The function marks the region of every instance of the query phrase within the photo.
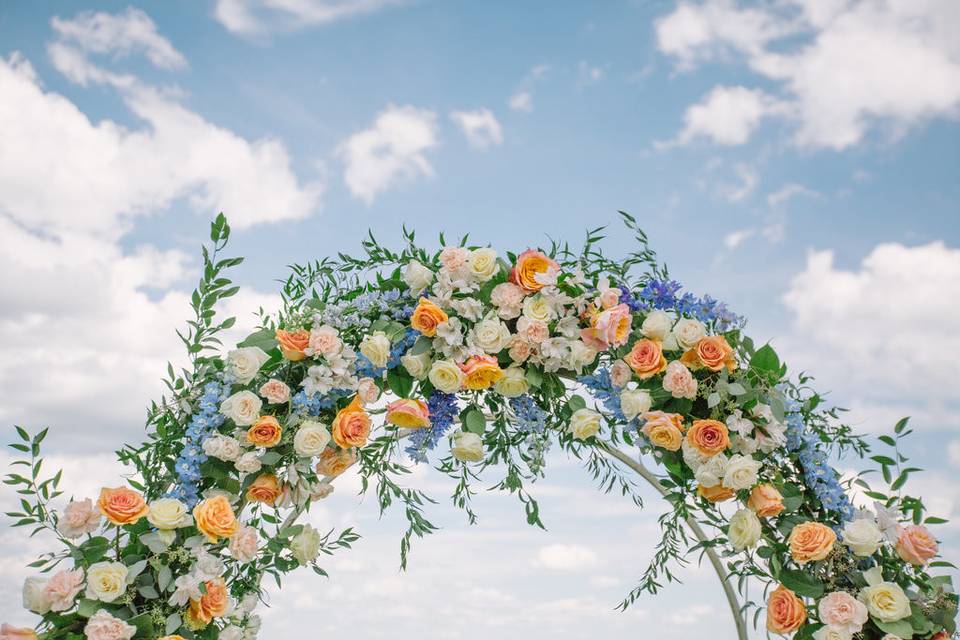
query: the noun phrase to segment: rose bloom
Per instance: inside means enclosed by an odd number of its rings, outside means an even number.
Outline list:
[[[5,623],[0,628],[0,640],[36,640],[38,637],[35,631],[29,628],[17,628]]]
[[[695,420],[686,435],[686,441],[701,454],[710,457],[723,451],[730,446],[729,433],[725,424],[716,420]]]
[[[801,565],[811,561],[819,561],[827,557],[833,548],[837,536],[830,527],[816,522],[806,522],[796,525],[792,530],[788,540],[791,556]]]
[[[761,517],[773,517],[782,512],[784,508],[782,495],[775,487],[769,484],[762,484],[753,488],[747,503],[748,507]]]
[[[491,304],[498,308],[498,314],[501,318],[508,319],[515,318],[520,313],[525,293],[521,288],[511,282],[499,283],[494,287],[491,293]]]
[[[232,395],[222,402],[220,406],[220,413],[231,419],[238,426],[248,426],[254,423],[258,418],[263,403],[257,395],[247,390],[243,390]]]
[[[733,351],[724,336],[711,336],[700,339],[696,346],[683,354],[681,361],[695,369],[704,367],[712,371],[718,371],[725,367],[732,371],[735,366]]]
[[[309,347],[310,339],[310,333],[304,329],[300,329],[292,332],[278,329],[275,335],[282,353],[285,358],[291,361],[298,361],[303,360],[306,356],[305,350]]]
[[[605,309],[609,309],[618,305],[623,293],[618,287],[609,287],[601,291],[598,301],[601,307]]]
[[[528,249],[518,256],[515,264],[510,273],[509,280],[528,293],[539,291],[544,285],[537,280],[536,275],[545,274],[552,269],[559,270],[559,264],[541,252],[533,249]]]
[[[850,635],[859,632],[868,619],[868,612],[866,606],[849,594],[843,591],[835,591],[822,598],[818,604],[818,615],[821,622],[846,632]]]
[[[101,516],[99,512],[93,509],[93,502],[89,498],[81,501],[71,501],[64,509],[57,526],[58,530],[64,537],[72,539],[79,537],[84,534],[93,532],[100,526]]]
[[[193,620],[205,626],[215,618],[224,616],[229,608],[229,595],[224,580],[219,577],[205,582],[206,592],[198,599],[191,599],[187,615]]]
[[[783,634],[792,633],[804,625],[807,619],[807,610],[802,600],[796,596],[794,592],[780,584],[771,594],[768,600],[766,625],[768,630],[774,633]]]
[[[682,415],[673,413],[666,413],[662,411],[653,411],[642,414],[641,418],[645,421],[642,430],[645,436],[656,446],[672,451],[677,451],[681,448],[684,428]]]
[[[522,363],[531,355],[533,348],[530,343],[519,336],[514,336],[509,346],[508,353],[510,359],[517,363]]]
[[[282,381],[275,379],[271,379],[263,384],[259,389],[259,394],[267,400],[271,404],[280,404],[288,402],[290,398],[290,388]]]
[[[143,497],[138,493],[126,487],[102,488],[97,504],[99,511],[112,523],[117,526],[133,524],[137,522],[148,513],[149,509]]]
[[[380,389],[372,378],[364,377],[359,380],[358,385],[357,394],[360,399],[361,403],[365,405],[375,403],[379,398],[381,393]]]
[[[265,473],[258,476],[248,488],[246,495],[247,499],[253,502],[258,502],[270,505],[273,505],[283,492],[283,490],[276,475],[269,473]]]
[[[50,610],[56,612],[66,611],[72,607],[77,594],[81,591],[84,581],[84,573],[82,569],[59,571],[44,585],[44,595],[50,606]]]
[[[669,363],[666,368],[662,385],[665,390],[671,393],[674,398],[681,398],[694,399],[697,393],[698,383],[688,368],[681,361],[674,361]]]
[[[436,304],[425,298],[420,298],[418,305],[415,309],[411,317],[411,327],[425,336],[430,337],[434,337],[437,332],[437,326],[445,322],[449,319],[448,315]]]
[[[91,616],[84,627],[84,635],[87,640],[130,640],[137,633],[137,627],[133,626],[101,609]]]
[[[625,304],[620,304],[603,311],[593,316],[590,328],[586,328],[581,331],[581,338],[590,346],[599,351],[605,350],[611,347],[617,347],[625,344],[630,334],[632,316],[629,307]]]
[[[256,528],[248,526],[241,525],[236,532],[230,539],[229,546],[229,550],[231,554],[237,561],[245,563],[250,562],[256,558],[258,550],[258,540]]]
[[[440,252],[439,259],[444,268],[451,271],[454,271],[464,266],[467,262],[470,256],[470,251],[462,247],[446,247]]]
[[[316,473],[320,476],[336,477],[342,473],[356,462],[357,458],[356,452],[352,450],[326,448],[320,455],[318,463],[316,467]]]
[[[229,502],[225,496],[219,495],[203,500],[194,507],[193,514],[197,529],[205,536],[210,543],[216,543],[219,538],[229,538],[235,534],[239,526],[232,508]]]
[[[417,399],[399,399],[387,405],[386,422],[390,423],[402,428],[422,428],[430,426],[429,410],[427,405],[424,401]]]
[[[896,583],[883,581],[882,570],[878,565],[862,573],[869,585],[861,590],[858,599],[866,605],[869,614],[874,618],[882,622],[893,622],[911,616],[911,610],[910,601],[900,586]]]
[[[914,565],[920,566],[924,565],[937,554],[938,546],[937,542],[925,527],[921,525],[909,525],[898,528],[898,538],[896,548],[898,554],[904,561]]]
[[[275,446],[280,442],[282,434],[282,428],[277,420],[274,416],[264,415],[257,419],[247,432],[247,439],[250,445],[268,448]]]
[[[464,382],[464,388],[471,390],[483,390],[488,388],[498,381],[502,377],[503,373],[497,362],[497,358],[490,356],[480,355],[471,357],[465,364],[459,365],[465,377]]]
[[[349,405],[339,410],[332,424],[331,430],[332,436],[337,445],[343,448],[358,447],[364,446],[367,442],[371,427],[371,419],[360,403],[359,397],[355,396]]]
[[[665,370],[667,366],[667,362],[662,352],[662,347],[659,342],[644,338],[636,342],[629,353],[624,357],[624,361],[629,365],[640,379],[647,379]]]
[[[625,387],[632,377],[632,371],[628,365],[622,360],[618,360],[611,365],[610,370],[611,383],[615,387],[620,388]]]
[[[339,332],[334,328],[328,325],[321,325],[323,326],[313,328],[310,332],[309,347],[314,354],[330,355],[339,352],[342,346],[342,341],[339,336]]]
[[[735,491],[720,484],[708,487],[698,483],[697,491],[700,496],[712,503],[716,503],[726,501],[731,499],[736,495]]]

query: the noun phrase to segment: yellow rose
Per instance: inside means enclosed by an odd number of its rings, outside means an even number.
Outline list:
[[[554,316],[554,311],[548,300],[538,294],[524,299],[523,308],[523,315],[531,320],[535,320],[543,322],[550,322]]]
[[[150,503],[147,518],[150,523],[159,530],[172,530],[190,524],[191,520],[186,505],[177,499],[171,498],[161,498]]]
[[[202,501],[194,507],[193,514],[197,529],[212,543],[216,543],[219,538],[228,538],[235,534],[239,526],[232,508],[226,497],[219,495]]]
[[[894,622],[910,616],[911,612],[910,602],[900,586],[895,583],[883,581],[881,567],[875,567],[863,573],[868,585],[860,593],[858,597],[866,606],[871,616],[882,622]]]
[[[511,398],[520,396],[528,392],[529,387],[529,383],[526,378],[524,370],[520,367],[516,366],[511,366],[503,371],[503,375],[497,382],[495,386],[496,391],[502,395]]]
[[[385,368],[390,357],[391,342],[381,330],[363,338],[359,349],[362,355],[368,358],[375,368]]]
[[[123,563],[106,561],[93,564],[87,571],[87,577],[86,598],[106,602],[112,602],[125,593],[127,586],[128,569]]]
[[[601,415],[597,412],[586,408],[577,410],[571,417],[570,426],[571,432],[575,438],[583,440],[595,435],[599,432],[601,424]]]
[[[465,376],[458,366],[452,362],[445,360],[433,362],[428,377],[430,381],[437,390],[446,393],[455,393],[461,389]]]
[[[497,252],[491,248],[483,248],[472,251],[468,259],[468,263],[471,274],[480,282],[485,282],[489,280],[496,274],[499,269],[497,262]]]

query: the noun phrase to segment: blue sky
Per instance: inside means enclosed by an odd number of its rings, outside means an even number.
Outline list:
[[[171,330],[181,322],[209,218],[222,208],[235,224],[233,250],[248,257],[236,274],[244,290],[228,310],[250,327],[250,309],[277,304],[274,284],[288,264],[357,249],[368,228],[385,241],[398,238],[402,223],[426,238],[467,234],[505,250],[520,250],[551,237],[579,242],[585,228],[611,223],[610,252],[622,252],[631,240],[617,229],[617,208],[634,213],[673,274],[693,291],[712,293],[749,317],[753,334],[778,346],[795,367],[813,370],[863,429],[877,432],[910,413],[921,431],[912,448],[931,472],[919,490],[948,515],[960,511],[960,493],[939,483],[960,467],[960,408],[955,391],[960,259],[960,10],[952,0],[789,0],[781,3],[634,1],[591,3],[489,3],[369,0],[222,0],[190,3],[6,2],[0,10],[0,257],[7,308],[0,313],[0,383],[15,391],[0,399],[1,421],[53,425],[50,448],[97,458],[121,437],[134,439],[165,362],[179,353]],[[435,585],[473,575],[484,605],[449,604],[441,620],[474,620],[456,632],[428,625],[421,606],[367,616],[359,637],[378,637],[401,623],[424,638],[479,637],[493,627],[532,637],[579,638],[593,631],[612,637],[642,619],[608,612],[654,544],[656,508],[640,516],[585,498],[572,510],[558,497],[555,539],[527,532],[512,504],[490,499],[493,524],[469,533],[470,559],[456,567],[460,530],[455,514],[439,510],[450,529],[408,580],[370,598],[437,597]],[[395,522],[377,523],[344,492],[319,517],[338,523],[359,519],[370,538],[324,587],[341,594],[394,580]],[[708,575],[692,573],[688,591],[668,590],[662,609],[643,602],[646,619],[672,619],[679,637],[697,637],[723,609]],[[560,460],[545,497],[583,494],[587,481]],[[0,540],[3,568],[20,576],[27,553],[8,532]],[[496,554],[504,539],[517,540],[517,554],[484,567],[483,554]],[[581,559],[561,568],[536,560],[542,552]],[[485,610],[510,610],[500,627],[481,625]],[[518,571],[514,583],[496,584],[497,571]],[[943,538],[955,550],[959,531],[947,526]],[[692,614],[685,605],[692,591],[704,604]],[[310,590],[308,577],[292,589]]]

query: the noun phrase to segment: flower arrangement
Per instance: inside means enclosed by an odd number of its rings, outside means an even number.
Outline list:
[[[262,580],[305,566],[325,576],[317,559],[357,540],[353,530],[323,532],[295,521],[313,502],[329,495],[335,478],[356,464],[365,490],[374,489],[382,510],[401,502],[410,525],[401,541],[401,564],[405,567],[412,540],[434,530],[423,509],[430,498],[399,483],[409,464],[430,463],[457,482],[453,500],[473,522],[472,483],[484,472],[501,474],[499,487],[519,497],[530,524],[542,526],[539,507],[525,486],[545,474],[547,450],[555,444],[581,459],[603,491],[618,490],[642,505],[631,469],[647,473],[637,454],[648,454],[664,469],[655,484],[673,507],[660,521],[664,533],[653,560],[622,607],[674,577],[669,565],[698,550],[710,555],[717,569],[766,586],[764,603],[745,602],[735,615],[764,611],[769,632],[819,640],[941,638],[954,632],[957,603],[947,577],[933,576],[938,548],[921,500],[902,493],[911,472],[898,444],[909,432],[905,419],[882,442],[893,454],[873,456],[889,489],[881,493],[859,476],[851,482],[874,502],[872,510],[856,509],[830,460],[835,454],[867,455],[868,444],[844,425],[802,376],[792,380],[771,346],[756,347],[743,331],[745,321],[714,299],[686,294],[659,264],[632,216],[621,215],[641,247],[620,261],[606,258],[598,247],[602,230],[590,231],[581,252],[559,245],[512,254],[462,242],[429,253],[406,231],[407,247],[397,253],[368,238],[363,257],[345,255],[295,267],[283,287],[283,309],[233,349],[221,354],[218,336],[234,319],[217,322],[213,306],[237,291],[223,273],[241,260],[220,257],[231,231],[222,215],[211,226],[212,249],[203,249],[204,275],[192,299],[195,317],[181,336],[191,359],[188,369],[168,371],[168,396],[150,408],[147,442],[118,452],[136,473],[123,485],[58,506],[60,472],[43,479],[39,450],[46,431],[33,436],[18,427],[24,471],[6,479],[24,498],[14,524],[51,532],[63,548],[43,555],[23,587],[24,606],[41,617],[37,630],[2,626],[0,639],[128,640],[132,638],[250,640],[257,637]],[[691,544],[685,522],[699,539]]]

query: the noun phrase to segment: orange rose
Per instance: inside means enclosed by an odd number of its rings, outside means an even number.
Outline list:
[[[359,397],[355,396],[349,405],[338,412],[332,424],[331,430],[334,441],[341,447],[345,449],[352,447],[361,447],[366,444],[371,428],[371,419],[361,405]]]
[[[816,522],[806,522],[796,525],[792,530],[788,540],[789,547],[793,559],[802,565],[808,562],[822,560],[827,557],[833,548],[837,536],[830,527]]]
[[[784,508],[782,495],[776,488],[768,484],[761,484],[752,489],[747,505],[758,517],[772,517],[777,515],[782,512]]]
[[[316,467],[316,473],[321,476],[335,477],[341,474],[357,461],[357,456],[354,450],[327,448],[320,454],[318,463]]]
[[[642,414],[641,418],[645,421],[642,430],[652,444],[670,451],[676,451],[681,448],[684,428],[682,415],[667,413],[660,411],[653,411]]]
[[[224,616],[229,609],[229,595],[224,580],[219,577],[205,582],[206,592],[198,599],[191,599],[189,605],[188,616],[201,627],[207,625],[215,618]]]
[[[416,399],[399,399],[387,405],[386,421],[402,428],[422,428],[430,426],[429,410],[427,405],[424,401]]]
[[[197,529],[205,536],[210,543],[216,543],[219,538],[229,538],[237,532],[239,526],[232,508],[226,497],[220,495],[204,500],[197,504],[193,511],[193,515]]]
[[[468,361],[463,364],[459,365],[465,376],[464,384],[464,388],[471,390],[480,390],[487,389],[499,380],[503,375],[503,370],[499,367],[496,357],[485,355],[471,357]]]
[[[735,367],[735,363],[732,349],[724,336],[717,335],[702,338],[697,342],[696,346],[683,354],[680,361],[693,369],[706,368],[712,371],[719,371],[725,366],[732,371]]]
[[[528,293],[537,292],[545,285],[537,281],[536,275],[546,273],[551,269],[560,269],[559,264],[541,252],[533,249],[528,249],[519,255],[509,277],[510,281]]]
[[[97,504],[99,511],[112,523],[117,526],[134,524],[149,513],[149,509],[143,497],[138,493],[126,487],[102,488]]]
[[[248,488],[246,496],[249,501],[273,505],[282,494],[283,490],[276,475],[269,473],[265,473],[258,476]]]
[[[251,445],[268,448],[275,446],[280,442],[282,434],[282,428],[276,418],[270,415],[261,416],[249,429],[247,435],[248,441]]]
[[[904,561],[914,565],[920,566],[924,565],[935,556],[938,550],[938,545],[936,541],[926,528],[920,525],[909,525],[899,528],[896,549],[898,554]]]
[[[34,630],[29,628],[17,628],[5,623],[0,628],[0,639],[5,640],[37,640],[38,636]]]
[[[448,320],[448,315],[438,306],[426,298],[421,298],[411,317],[411,327],[425,336],[433,338],[436,334],[438,325]]]
[[[692,426],[686,436],[686,441],[703,455],[709,457],[722,452],[730,446],[729,433],[725,424],[716,420],[694,420]]]
[[[665,370],[667,366],[667,362],[662,352],[661,342],[644,338],[636,342],[629,353],[624,357],[624,361],[630,366],[640,379],[647,379]]]
[[[310,340],[310,333],[303,329],[290,332],[278,329],[275,335],[282,353],[285,358],[291,361],[298,361],[302,360],[306,357],[305,350],[308,348]]]
[[[783,634],[792,633],[804,625],[807,619],[807,610],[802,600],[796,596],[794,592],[780,584],[770,595],[767,605],[767,618],[766,625],[768,630],[774,633]]]
[[[708,487],[698,484],[697,491],[700,496],[712,503],[727,501],[735,496],[736,492],[732,489],[725,487],[721,484]]]

